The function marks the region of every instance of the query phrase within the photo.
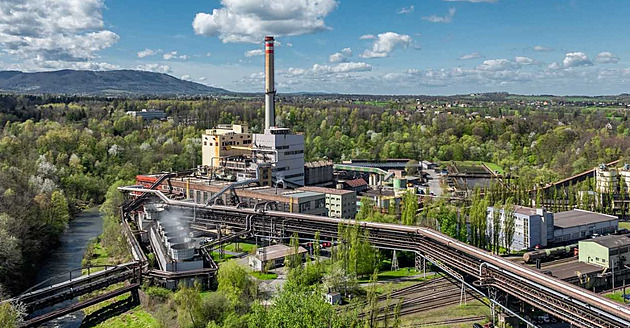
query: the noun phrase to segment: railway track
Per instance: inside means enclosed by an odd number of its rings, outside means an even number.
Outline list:
[[[486,319],[486,317],[482,316],[478,316],[476,317],[469,317],[439,321],[428,322],[424,323],[414,324],[403,326],[405,328],[426,327],[427,326],[440,326],[447,325],[464,323],[481,321],[482,320]]]

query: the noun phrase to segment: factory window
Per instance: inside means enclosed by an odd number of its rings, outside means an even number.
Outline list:
[[[299,205],[300,207],[300,212],[304,212],[310,210],[311,206],[310,208],[310,202],[307,202],[303,203]]]
[[[298,150],[296,151],[288,151],[284,152],[285,157],[287,155],[303,154],[305,152],[302,150]]]
[[[288,149],[290,147],[288,146],[279,146],[275,148],[278,150]]]
[[[204,145],[207,145],[207,141],[204,141]]]

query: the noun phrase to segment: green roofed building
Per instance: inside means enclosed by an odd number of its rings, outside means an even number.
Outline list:
[[[579,241],[579,261],[582,262],[596,265],[610,269],[614,264],[615,268],[623,268],[630,258],[630,238],[624,235],[610,235],[601,237]]]

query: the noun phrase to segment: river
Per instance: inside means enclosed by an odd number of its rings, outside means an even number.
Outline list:
[[[57,248],[52,249],[50,253],[41,264],[37,277],[37,284],[48,279],[66,272],[72,269],[80,268],[82,263],[82,259],[87,247],[89,241],[102,233],[102,216],[96,207],[82,212],[76,215],[74,219],[70,221],[66,230],[60,237],[60,243]],[[71,328],[78,328],[83,320],[83,313],[79,311],[52,321],[40,327]],[[57,305],[52,308],[56,309],[76,302],[76,300],[71,300]]]

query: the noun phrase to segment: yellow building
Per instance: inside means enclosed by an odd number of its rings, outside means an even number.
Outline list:
[[[227,157],[246,155],[251,156],[252,133],[250,133],[247,125],[239,125],[219,124],[216,128],[206,130],[202,137],[202,165],[216,167],[220,166],[220,160]]]

